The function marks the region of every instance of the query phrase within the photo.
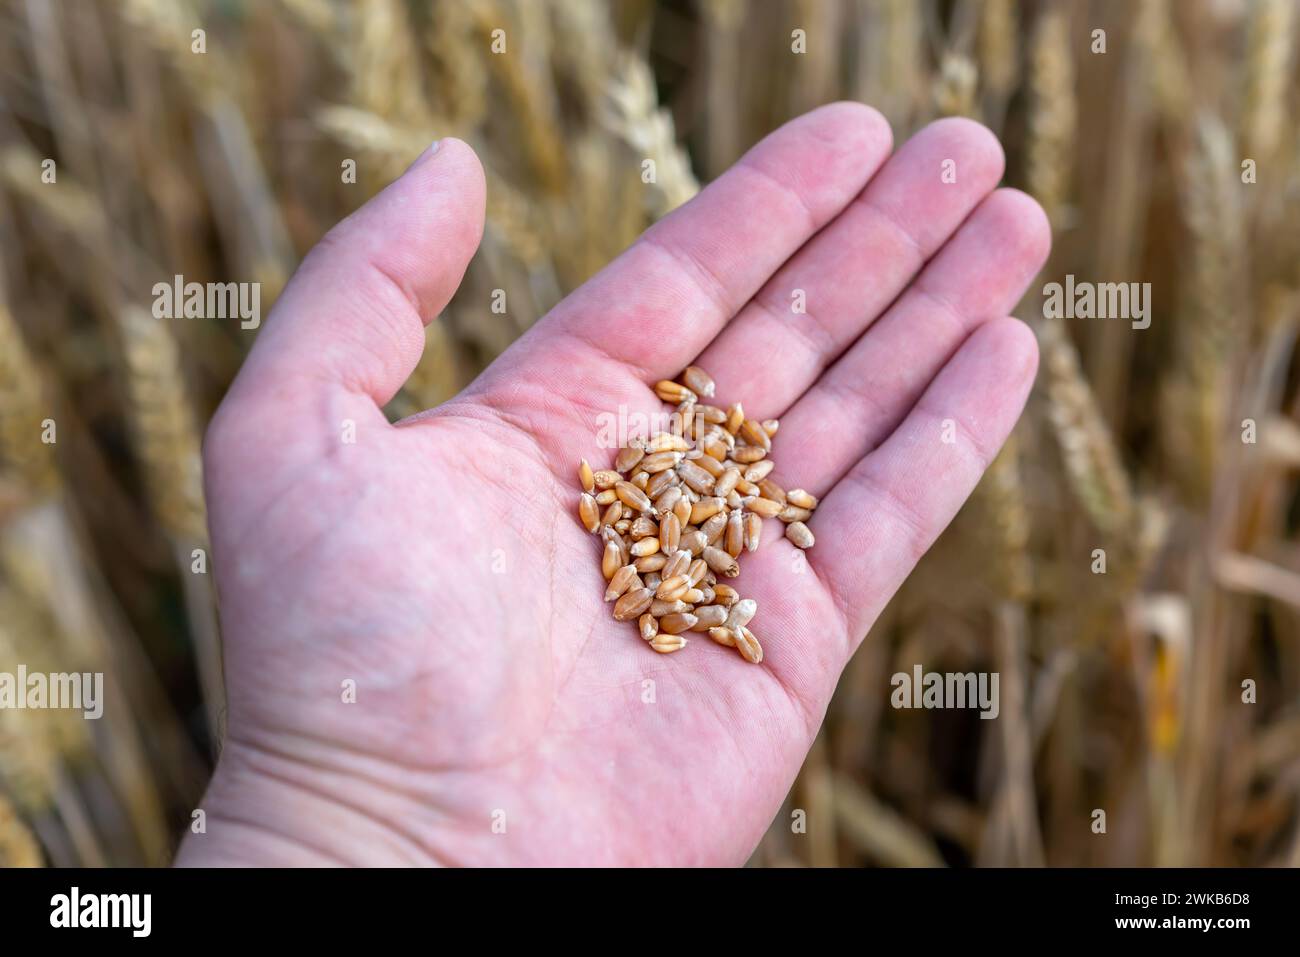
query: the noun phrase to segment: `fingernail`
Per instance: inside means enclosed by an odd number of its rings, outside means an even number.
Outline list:
[[[440,140],[433,140],[430,146],[425,149],[407,168],[407,172],[409,172],[425,162],[431,157],[438,152],[440,144]]]

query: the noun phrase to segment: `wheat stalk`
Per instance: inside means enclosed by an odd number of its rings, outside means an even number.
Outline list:
[[[1239,132],[1238,136],[1246,156],[1254,157],[1261,165],[1271,160],[1289,123],[1287,93],[1291,76],[1294,35],[1294,0],[1257,0],[1250,7]]]
[[[1019,437],[1013,432],[991,464],[978,488],[978,502],[992,533],[995,556],[995,577],[1000,593],[1011,601],[1026,602],[1032,594],[1032,564],[1029,549],[1031,518],[1026,500],[1028,496],[1020,466],[1021,454]]]
[[[164,320],[155,319],[145,310],[130,308],[119,314],[135,447],[150,490],[150,499],[163,526],[174,536],[185,541],[201,542],[207,539],[206,512],[203,497],[198,431],[185,385],[176,343]]]
[[[0,793],[0,868],[27,868],[42,867],[44,860],[40,847],[34,836],[18,815],[16,810],[4,796]]]
[[[485,58],[488,54],[467,0],[437,0],[432,5],[425,44],[431,56],[433,78],[432,91],[440,113],[447,118],[453,129],[465,132],[478,126],[485,116],[487,108],[487,73]]]
[[[685,151],[677,144],[672,119],[668,112],[659,108],[653,78],[644,62],[629,53],[624,53],[619,58],[600,118],[605,129],[625,143],[640,160],[653,160],[657,178],[652,185],[650,211],[656,218],[689,200],[699,191],[699,184],[691,170]]]
[[[0,293],[0,460],[16,471],[25,485],[38,494],[50,493],[60,485],[54,453],[57,445],[42,443],[43,421],[53,418],[57,427],[57,418],[43,391],[40,373]]]
[[[995,102],[999,115],[1018,80],[1019,60],[1017,41],[1019,15],[1015,0],[985,0],[981,7],[977,42],[979,73],[985,93]]]
[[[1059,229],[1065,220],[1071,187],[1077,122],[1073,57],[1068,19],[1063,6],[1052,6],[1041,17],[1034,31],[1029,58],[1029,82],[1031,98],[1026,147],[1026,180],[1029,191],[1042,205],[1054,227]]]
[[[1133,513],[1134,503],[1131,487],[1112,436],[1097,408],[1095,399],[1079,367],[1078,356],[1060,319],[1041,321],[1038,328],[1043,357],[1043,372],[1049,419],[1059,446],[1070,486],[1095,526],[1107,532],[1127,530]]]
[[[1205,114],[1198,123],[1196,141],[1182,173],[1182,204],[1190,238],[1190,256],[1179,310],[1183,318],[1175,341],[1174,364],[1161,396],[1167,424],[1163,434],[1171,461],[1179,463],[1177,479],[1195,500],[1206,500],[1224,427],[1227,398],[1235,391],[1234,360],[1245,348],[1249,334],[1249,305],[1244,294],[1242,260],[1246,237],[1235,150],[1231,134],[1219,119]]]

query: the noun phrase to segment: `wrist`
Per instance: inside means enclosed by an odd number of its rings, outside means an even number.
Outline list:
[[[411,809],[381,788],[339,769],[228,741],[207,791],[176,856],[176,866],[211,867],[424,866],[443,863],[402,822],[411,818]]]

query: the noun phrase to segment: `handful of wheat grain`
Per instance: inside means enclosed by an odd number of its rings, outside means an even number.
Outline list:
[[[769,479],[775,465],[769,454],[780,423],[774,419],[761,422],[746,418],[739,402],[726,409],[699,401],[714,396],[715,383],[701,368],[690,366],[679,382],[661,381],[654,388],[660,399],[676,405],[667,430],[632,440],[617,453],[613,468],[594,471],[585,459],[581,460],[579,516],[585,528],[603,540],[602,572],[608,583],[604,601],[614,602],[614,619],[637,622],[640,636],[658,653],[672,653],[686,646],[685,632],[704,632],[717,643],[736,648],[747,661],[759,664],[763,656],[761,645],[748,626],[758,606],[717,577],[737,578],[741,553],[758,549],[764,518],[777,518],[786,524],[786,537],[798,548],[809,549],[815,541],[806,523],[819,502],[804,489],[786,491]]]

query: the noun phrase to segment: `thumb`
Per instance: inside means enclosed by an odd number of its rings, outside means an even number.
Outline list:
[[[292,394],[301,399],[301,389],[287,390],[289,383],[308,389],[337,388],[368,396],[381,406],[391,399],[416,367],[424,346],[423,327],[446,306],[459,284],[484,232],[485,175],[473,150],[463,141],[449,138],[433,143],[398,179],[330,231],[307,256],[277,302],[231,390],[230,400],[251,392],[259,399]]]

